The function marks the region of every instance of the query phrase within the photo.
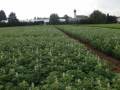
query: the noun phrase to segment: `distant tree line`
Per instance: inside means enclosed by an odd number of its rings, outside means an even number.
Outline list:
[[[117,23],[117,18],[118,17],[114,16],[107,14],[107,15],[98,10],[96,10],[92,12],[87,19],[82,19],[79,21],[72,21],[68,20],[71,18],[67,15],[62,16],[64,17],[59,17],[58,14],[52,13],[54,14],[51,14],[49,19],[49,23],[46,24],[106,24],[113,23]],[[14,12],[11,12],[8,17],[6,15],[4,11],[2,9],[0,12],[0,27],[9,26],[20,26],[33,25],[37,25],[44,24],[44,21],[37,21],[33,22],[29,21],[30,22],[25,21],[27,22],[23,21],[25,22],[19,21],[19,20]],[[60,19],[64,19],[66,21],[61,22],[63,21],[60,21]]]
[[[98,10],[96,10],[90,15],[89,19],[89,23],[99,24],[110,23],[117,23],[117,18],[118,17],[114,16],[107,14],[107,15]]]
[[[15,13],[13,12],[11,12],[9,16],[8,15],[8,19],[7,17],[4,11],[2,9],[0,12],[0,21],[1,23],[5,22],[5,19],[7,21],[8,20],[8,23],[13,23],[11,24],[19,22],[19,20],[17,18]]]
[[[69,17],[70,16],[66,15],[63,17],[65,20],[66,21],[61,23],[59,20],[59,16],[56,14],[51,14],[50,17],[50,24],[104,24],[117,23],[117,18],[118,17],[114,16],[107,14],[107,15],[98,10],[94,10],[96,11],[93,11],[87,19],[83,19],[82,21],[82,19],[79,21],[69,21]]]
[[[0,10],[0,27],[14,26],[21,26],[32,25],[36,25],[43,24],[45,23],[41,21],[35,22],[30,22],[32,21],[26,22],[25,21],[23,22],[19,21],[19,20],[14,12],[11,12],[8,17],[6,15],[4,11],[5,10]]]

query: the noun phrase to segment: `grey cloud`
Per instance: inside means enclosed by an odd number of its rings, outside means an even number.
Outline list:
[[[97,4],[98,2],[98,7],[106,9],[118,9],[119,8],[120,10],[120,0],[98,0]]]

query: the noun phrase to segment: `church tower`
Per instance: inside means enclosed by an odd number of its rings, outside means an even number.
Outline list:
[[[76,18],[77,17],[76,12],[77,12],[75,8],[74,13],[74,18]]]

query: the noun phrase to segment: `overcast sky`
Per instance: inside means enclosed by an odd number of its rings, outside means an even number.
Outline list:
[[[111,13],[109,14],[120,16],[120,0],[0,0],[0,9],[3,9],[6,13],[8,17],[8,14],[13,11],[14,12],[15,12],[18,18],[21,19],[28,19],[32,18],[36,16],[41,17],[49,17],[51,13],[56,13],[60,15],[58,16],[63,16],[64,14],[68,14],[68,15],[73,17],[73,10],[75,9],[77,10],[77,14],[82,15],[80,14],[88,15],[94,10],[101,10],[105,13]]]

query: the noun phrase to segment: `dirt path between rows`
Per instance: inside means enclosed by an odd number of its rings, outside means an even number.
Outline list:
[[[81,38],[75,37],[76,36],[71,33],[67,32],[60,28],[56,27],[56,28],[65,34],[72,39],[73,39],[85,45],[87,48],[89,50],[94,54],[98,56],[100,58],[104,60],[111,66],[112,66],[112,71],[119,73],[120,73],[120,60],[113,58],[113,57],[106,54],[96,49],[91,45],[89,41],[86,40]]]

